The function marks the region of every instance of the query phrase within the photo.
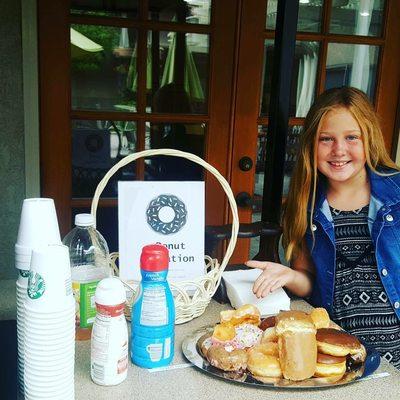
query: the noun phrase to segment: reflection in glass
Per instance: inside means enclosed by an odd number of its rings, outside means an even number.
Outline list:
[[[321,32],[322,13],[324,2],[324,0],[299,0],[299,9],[298,16],[297,31],[302,32]],[[268,0],[267,6],[266,27],[268,29],[274,30],[276,27],[276,22],[277,8],[278,0]]]
[[[385,0],[333,0],[330,25],[330,33],[351,35],[374,36],[381,36],[383,24],[383,19],[385,4]]]
[[[319,42],[296,41],[295,56],[293,68],[291,87],[291,94],[289,116],[305,117],[314,99],[316,87],[316,81],[319,51]],[[261,115],[268,115],[271,90],[271,84],[273,63],[274,51],[274,44],[273,40],[265,39],[264,62],[264,73],[262,86],[261,111]]]
[[[92,197],[98,184],[108,170],[122,158],[136,151],[137,133],[136,122],[128,121],[108,121],[72,120],[72,196],[75,198],[81,198]],[[118,180],[131,180],[135,178],[135,167],[133,163],[121,169],[111,178],[104,191],[102,197],[117,197],[117,184]]]
[[[136,111],[136,92],[132,90],[131,82],[136,76],[136,66],[133,62],[135,55],[135,50],[137,39],[137,32],[131,29],[94,25],[71,25],[71,73],[72,109],[91,110],[113,110]]]
[[[209,24],[210,22],[211,0],[189,0],[176,2],[174,1],[167,2],[163,0],[149,0],[149,19],[159,21],[163,21],[183,23],[204,24]]]
[[[206,124],[168,123],[146,123],[145,149],[171,148],[195,154],[204,159],[205,136],[206,128]],[[158,156],[145,160],[145,180],[203,180],[203,168],[197,164],[183,158],[167,156]]]
[[[373,102],[374,98],[376,82],[379,46],[330,43],[328,47],[326,70],[326,74],[325,89],[344,86],[353,86],[365,92]]]
[[[121,17],[136,18],[138,13],[138,0],[117,0],[113,1],[95,0],[71,0],[71,13],[75,14],[99,16],[112,16]]]
[[[147,88],[151,90],[151,96],[147,100],[147,111],[161,113],[192,113],[199,114],[207,112],[207,102],[209,67],[209,36],[204,34],[157,31],[152,31],[149,35],[147,56]]]

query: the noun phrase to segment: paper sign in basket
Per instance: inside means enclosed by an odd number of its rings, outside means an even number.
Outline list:
[[[169,249],[170,257],[168,280],[172,282],[178,282],[184,280],[193,280],[204,275],[204,182],[178,182],[142,181],[124,182],[120,181],[118,185],[119,252],[120,277],[125,280],[140,280],[140,256],[142,247],[149,244],[159,243],[163,244]]]

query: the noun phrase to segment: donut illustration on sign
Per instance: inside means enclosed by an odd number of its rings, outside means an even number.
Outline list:
[[[184,202],[174,195],[166,194],[161,194],[150,202],[146,210],[147,222],[154,231],[166,235],[173,234],[179,232],[186,223],[187,219],[187,211]]]

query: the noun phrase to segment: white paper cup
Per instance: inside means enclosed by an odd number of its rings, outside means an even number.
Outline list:
[[[24,311],[27,316],[31,319],[54,320],[60,318],[65,318],[70,317],[71,313],[75,314],[75,302],[73,296],[67,298],[63,306],[55,310],[33,306],[33,307],[25,301],[24,304]]]
[[[68,247],[60,244],[51,244],[37,248],[32,251],[31,269],[29,274],[26,304],[29,308],[39,311],[46,312],[69,309],[68,307],[73,301],[71,277],[69,253]]]
[[[17,240],[18,249],[15,251],[22,255],[26,255],[29,251],[27,249],[28,248],[32,249],[41,245],[53,243],[61,243],[61,239],[58,224],[55,207],[53,199],[47,198],[31,198],[24,200],[21,213],[20,222]]]
[[[54,400],[54,399],[61,400],[74,400],[74,388],[64,387],[66,388],[61,388],[55,389],[51,392],[44,393],[39,391],[32,390],[28,388],[25,389],[25,400],[45,400],[49,399]]]

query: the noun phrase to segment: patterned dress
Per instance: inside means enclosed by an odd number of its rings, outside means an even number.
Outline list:
[[[342,211],[331,208],[334,224],[336,248],[336,268],[334,294],[334,303],[332,319],[347,331],[356,335],[363,341],[376,349],[382,357],[400,369],[400,323],[388,299],[377,269],[374,247],[372,243],[368,226],[368,205],[360,209],[352,211]]]

